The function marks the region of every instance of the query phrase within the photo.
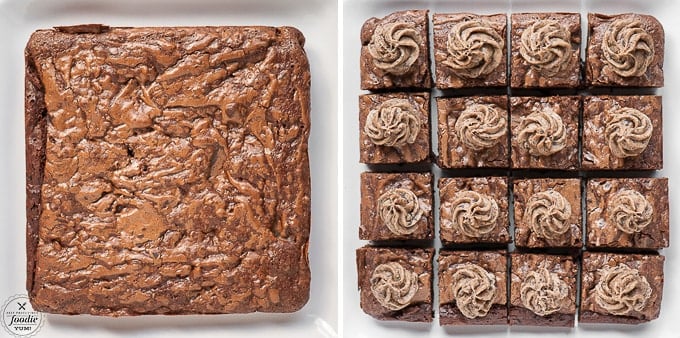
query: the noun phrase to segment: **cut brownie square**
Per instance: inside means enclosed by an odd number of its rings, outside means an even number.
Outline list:
[[[473,97],[449,98],[437,98],[438,118],[438,141],[439,156],[438,164],[443,168],[509,168],[509,144],[508,101],[507,96],[475,96]]]
[[[360,162],[370,164],[419,163],[429,161],[430,157],[430,110],[429,93],[386,93],[382,94],[369,94],[361,95],[359,99],[360,151]]]
[[[460,13],[450,14],[433,14],[433,29],[436,87],[442,89],[472,87],[498,87],[507,85],[507,45],[506,41],[507,19],[506,14],[486,15],[480,15],[468,13]]]
[[[439,271],[439,319],[440,325],[507,325],[507,260],[506,251],[448,251],[444,250],[439,253],[438,261]]]
[[[580,62],[581,22],[579,13],[518,13],[511,15],[511,86],[515,88],[548,88],[552,87],[571,88],[579,87],[580,81]]]
[[[575,322],[576,304],[576,283],[577,267],[571,256],[564,256],[540,254],[524,254],[512,253],[511,257],[509,321],[510,325],[545,326],[552,326],[573,327]]]
[[[663,147],[662,102],[661,96],[648,96],[593,96],[584,98],[583,116],[582,169],[593,170],[616,170],[621,169],[644,170],[659,170],[663,168]]]
[[[361,29],[361,48],[360,65],[361,89],[368,90],[407,88],[427,89],[432,87],[432,81],[430,73],[429,48],[429,22],[427,10],[407,10],[392,13],[382,18],[372,18],[366,21]]]
[[[581,184],[579,179],[560,179],[549,178],[545,179],[523,179],[515,180],[513,185],[514,203],[515,245],[524,248],[566,248],[577,249],[582,246],[581,213]]]
[[[669,217],[668,180],[664,178],[622,178],[620,179],[590,179],[587,184],[586,193],[586,211],[587,215],[586,232],[586,247],[591,248],[612,248],[645,249],[654,250],[669,247]]]
[[[395,320],[415,322],[431,322],[433,318],[432,289],[434,249],[413,249],[378,247],[365,246],[356,250],[357,260],[358,282],[360,293],[360,304],[364,312],[379,320]]]
[[[510,101],[511,123],[511,167],[517,169],[549,169],[572,170],[578,169],[578,124],[580,109],[580,98],[576,96],[552,96],[550,97],[512,97]]]
[[[474,178],[443,178],[439,179],[440,209],[440,239],[444,245],[461,244],[476,244],[480,243],[493,244],[506,244],[510,242],[508,211],[508,194],[507,177],[476,177]]]
[[[269,312],[291,312],[299,309],[308,301],[310,273],[307,254],[310,222],[310,181],[307,145],[310,129],[310,75],[301,32],[291,27],[203,27],[113,28],[95,24],[36,31],[26,46],[27,248],[28,275],[27,287],[34,310],[64,314],[122,315]]]
[[[432,239],[434,235],[434,227],[432,211],[433,201],[433,180],[431,173],[383,173],[363,172],[361,176],[361,224],[359,228],[359,239],[374,241]]]
[[[589,13],[588,22],[589,27],[585,66],[586,85],[593,86],[652,87],[662,87],[664,83],[663,65],[664,61],[664,31],[660,22],[655,18],[649,15],[635,14],[606,15]]]
[[[664,257],[659,255],[619,254],[592,252],[585,252],[582,259],[581,296],[581,302],[579,316],[579,323],[607,323],[636,324],[649,321],[658,318],[663,294],[664,274]]]

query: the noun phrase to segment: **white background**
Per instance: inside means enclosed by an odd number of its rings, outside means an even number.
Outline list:
[[[513,337],[529,337],[549,334],[571,337],[680,337],[680,264],[677,249],[680,238],[676,220],[680,215],[675,212],[680,206],[679,192],[680,185],[680,147],[680,134],[675,130],[680,124],[680,94],[680,54],[679,45],[680,23],[677,18],[680,13],[680,1],[621,0],[617,1],[541,0],[514,0],[508,1],[492,0],[470,1],[462,0],[432,1],[345,0],[341,16],[342,65],[341,126],[339,141],[342,157],[341,197],[342,251],[342,327],[341,331],[345,337]],[[472,12],[482,14],[557,11],[582,12],[582,29],[585,33],[588,12],[615,13],[633,12],[651,14],[657,17],[664,26],[666,35],[665,68],[665,87],[656,93],[663,95],[664,151],[664,169],[655,175],[669,177],[671,220],[671,248],[661,251],[666,258],[664,295],[660,318],[652,322],[635,326],[617,325],[581,325],[575,329],[528,327],[514,327],[498,326],[440,327],[437,319],[431,324],[378,321],[360,311],[355,258],[355,249],[368,243],[358,240],[359,210],[359,174],[368,168],[359,163],[358,108],[358,95],[365,93],[359,87],[360,30],[364,21],[372,17],[382,17],[394,11],[407,9],[429,9],[431,13]],[[437,239],[435,247],[441,246]]]
[[[312,127],[310,143],[312,174],[312,228],[310,246],[312,277],[310,302],[298,313],[286,314],[213,315],[205,316],[146,316],[129,318],[47,315],[47,322],[36,337],[119,337],[128,336],[151,337],[332,337],[337,329],[337,240],[336,236],[337,202],[336,178],[338,171],[335,154],[337,130],[337,5],[334,1],[196,0],[114,0],[110,1],[64,0],[59,1],[39,0],[0,0],[0,235],[0,305],[13,294],[25,293],[25,182],[23,100],[24,47],[31,32],[40,28],[87,23],[101,23],[113,26],[163,26],[246,25],[295,26],[304,33],[312,74]],[[5,337],[6,332],[0,328],[0,337]]]

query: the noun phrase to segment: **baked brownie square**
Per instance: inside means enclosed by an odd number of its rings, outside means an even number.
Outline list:
[[[510,101],[511,123],[511,167],[517,169],[549,169],[572,170],[578,169],[578,123],[580,111],[580,98],[576,96],[551,96],[549,97],[512,97]]]
[[[505,168],[509,167],[509,144],[508,101],[507,96],[475,96],[473,97],[449,98],[437,98],[438,118],[438,141],[439,157],[438,164],[443,168]]]
[[[569,88],[574,88],[580,85],[580,62],[581,22],[579,13],[518,13],[511,15],[511,86],[515,88],[548,88],[552,87]]]
[[[415,322],[431,322],[433,318],[432,292],[433,264],[434,249],[409,249],[365,246],[356,250],[357,258],[358,282],[360,293],[360,304],[364,312],[379,320],[395,320]]]
[[[111,28],[97,24],[36,31],[26,46],[27,261],[27,288],[34,309],[49,313],[111,315],[288,312],[299,310],[308,300],[310,276],[307,254],[310,222],[310,181],[307,146],[310,127],[310,75],[301,32],[291,27],[205,27]]]
[[[581,213],[581,183],[579,179],[560,179],[549,178],[545,179],[523,179],[515,180],[513,185],[514,203],[515,246],[526,248],[567,248],[578,249],[582,246]]]
[[[430,239],[434,237],[434,226],[432,210],[433,202],[433,179],[431,173],[383,173],[363,172],[361,176],[361,224],[359,228],[359,238],[363,240],[379,241],[392,240]]]
[[[407,10],[392,13],[380,19],[375,17],[366,21],[361,29],[361,48],[360,65],[361,89],[370,90],[405,88],[414,88],[425,89],[433,87],[430,72],[429,49],[429,22],[427,10]]]
[[[587,184],[586,193],[586,211],[587,215],[586,232],[586,247],[594,248],[662,249],[669,246],[669,217],[668,180],[664,178],[623,178],[619,179],[590,179]]]
[[[440,209],[440,239],[444,245],[485,243],[490,244],[505,244],[510,242],[508,211],[508,194],[507,177],[476,177],[474,178],[443,178],[439,179]]]
[[[576,283],[577,267],[572,257],[542,254],[525,254],[513,253],[511,256],[509,321],[510,325],[547,326],[573,327],[576,313]]]
[[[631,169],[636,170],[660,170],[663,166],[663,138],[662,115],[662,96],[593,96],[584,98],[583,119],[582,169],[605,170]]]
[[[507,85],[507,45],[506,41],[507,19],[506,14],[486,15],[480,15],[468,13],[460,13],[450,14],[433,14],[433,29],[436,87],[441,89],[475,87],[498,87]]]
[[[658,20],[652,16],[632,13],[613,15],[596,14],[590,13],[588,17],[588,24],[589,28],[585,67],[586,84],[590,86],[656,87],[662,87],[664,83],[663,65],[664,61],[664,29]]]
[[[582,260],[581,287],[581,301],[579,315],[579,323],[607,323],[636,324],[649,321],[658,318],[662,301],[664,278],[664,257],[659,255],[619,254],[592,252],[584,252]]]
[[[441,250],[438,258],[439,280],[439,319],[440,325],[507,325],[507,257],[505,251],[451,251]]]
[[[360,162],[370,164],[418,163],[429,161],[430,157],[430,93],[385,93],[383,94],[367,94],[359,96],[360,154]]]

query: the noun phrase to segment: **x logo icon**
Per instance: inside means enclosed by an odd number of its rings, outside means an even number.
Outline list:
[[[26,307],[26,302],[20,303],[22,302],[17,302],[18,306],[19,306],[19,310],[26,310],[25,305]]]

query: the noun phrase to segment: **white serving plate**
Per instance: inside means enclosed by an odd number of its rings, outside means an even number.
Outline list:
[[[0,44],[3,50],[0,54],[0,103],[2,110],[0,117],[0,191],[0,306],[14,294],[25,294],[25,179],[23,101],[24,47],[30,34],[36,29],[88,23],[100,23],[112,26],[176,26],[243,25],[296,26],[306,35],[306,48],[312,69],[312,127],[310,145],[313,202],[310,253],[312,277],[310,302],[300,311],[292,314],[270,314],[183,316],[146,316],[126,318],[112,318],[85,316],[45,315],[46,320],[36,337],[249,337],[334,337],[337,331],[337,240],[336,235],[337,191],[335,182],[338,170],[335,153],[327,150],[336,148],[337,68],[337,3],[320,0],[308,1],[240,0],[223,1],[215,0],[148,0],[144,1],[126,0],[99,1],[91,0],[0,0]],[[0,337],[9,336],[5,329],[0,329]]]
[[[621,1],[589,0],[494,0],[472,1],[461,0],[435,1],[344,0],[341,14],[342,72],[342,86],[339,142],[341,155],[341,234],[342,238],[341,309],[341,334],[346,337],[526,337],[550,334],[572,337],[608,338],[619,337],[680,337],[680,323],[677,319],[680,309],[680,260],[677,247],[680,242],[680,228],[675,210],[680,208],[679,190],[680,186],[680,146],[680,134],[673,130],[680,125],[680,115],[676,111],[680,105],[680,95],[675,95],[680,89],[680,42],[680,23],[677,18],[680,8],[680,1],[665,1],[627,0]],[[479,326],[459,327],[440,327],[437,318],[431,324],[377,321],[360,310],[355,257],[355,249],[368,243],[358,239],[359,212],[359,174],[369,168],[359,163],[358,95],[366,92],[359,89],[360,30],[364,21],[372,17],[382,17],[394,11],[408,9],[429,9],[431,13],[471,12],[483,14],[533,12],[582,12],[582,30],[586,29],[586,16],[588,12],[614,13],[634,12],[655,15],[665,27],[665,87],[656,92],[663,96],[664,150],[664,169],[654,175],[669,177],[671,230],[671,247],[660,252],[666,257],[664,293],[660,318],[652,322],[635,326],[625,325],[581,325],[573,329],[534,327]],[[440,242],[436,239],[434,247],[440,248]]]

